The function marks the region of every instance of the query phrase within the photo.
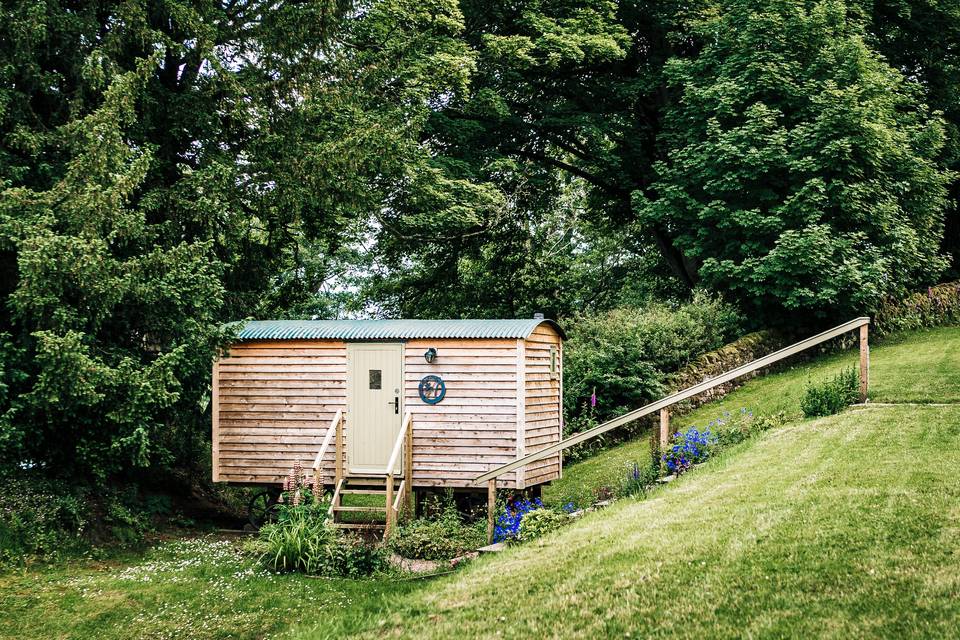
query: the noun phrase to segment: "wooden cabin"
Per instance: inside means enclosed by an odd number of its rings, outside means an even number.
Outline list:
[[[337,505],[341,490],[353,483],[379,484],[378,493],[388,492],[388,527],[390,495],[411,497],[414,491],[427,488],[480,489],[473,482],[477,476],[562,439],[563,331],[554,321],[537,317],[533,319],[477,320],[397,320],[255,321],[244,323],[231,347],[213,365],[213,480],[279,486],[297,461],[333,490]],[[498,479],[497,488],[528,489],[561,477],[560,452]]]

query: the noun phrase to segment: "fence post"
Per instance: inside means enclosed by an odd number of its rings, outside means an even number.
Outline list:
[[[496,480],[495,478],[488,481],[488,498],[487,521],[487,543],[492,545],[494,536],[494,528],[496,504]]]
[[[860,327],[859,336],[860,362],[860,403],[867,403],[869,383],[869,354],[868,331],[868,325],[865,324]]]

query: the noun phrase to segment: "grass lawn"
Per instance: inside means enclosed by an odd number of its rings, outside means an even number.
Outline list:
[[[960,327],[946,327],[909,333],[904,336],[893,336],[871,350],[871,377],[870,400],[877,402],[917,402],[960,403]],[[759,415],[770,415],[782,411],[791,419],[799,419],[801,415],[799,403],[808,382],[822,380],[833,376],[843,367],[858,366],[858,351],[850,350],[800,364],[776,373],[757,378],[726,396],[672,421],[672,429],[679,429],[694,425],[702,428],[725,411],[735,412],[744,406]],[[556,505],[572,500],[580,504],[590,502],[595,487],[618,484],[634,461],[644,462],[649,459],[649,444],[646,438],[641,438],[610,449],[564,469],[563,478],[544,489],[544,502]]]
[[[263,571],[239,553],[239,540],[210,537],[165,542],[144,554],[127,554],[103,562],[79,561],[48,567],[34,567],[23,572],[0,574],[0,608],[3,612],[0,638],[76,638],[85,640],[150,638],[193,639],[272,637],[289,626],[317,621],[319,615],[329,619],[378,611],[386,598],[393,599],[418,586],[411,581],[315,579],[296,574],[278,575]]]
[[[531,545],[515,547],[394,602],[378,613],[344,619],[346,629],[328,623],[296,631],[295,638],[328,638],[352,629],[358,637],[460,638],[725,637],[951,637],[960,624],[960,484],[955,479],[960,460],[960,407],[881,407],[852,410],[826,419],[802,421],[768,433],[723,455],[644,500],[623,500]]]

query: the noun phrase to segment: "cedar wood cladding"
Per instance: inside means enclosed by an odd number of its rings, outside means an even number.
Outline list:
[[[414,432],[414,487],[472,487],[472,478],[560,439],[560,379],[551,379],[549,368],[549,345],[557,347],[559,368],[561,340],[553,326],[542,324],[526,339],[413,339],[405,341],[403,409],[412,413]],[[309,468],[337,409],[345,411],[344,431],[350,430],[350,417],[347,413],[346,343],[333,340],[259,340],[236,343],[214,366],[214,480],[244,483],[280,483],[297,460]],[[519,486],[515,472],[498,479],[501,487],[529,486],[560,477],[560,454],[532,464],[522,472]],[[418,396],[418,381],[428,373],[442,376],[447,386],[446,398],[436,406],[423,403]],[[328,484],[333,478],[335,455],[332,446],[324,461],[324,478]],[[440,353],[434,364],[426,364],[422,354],[431,346]]]

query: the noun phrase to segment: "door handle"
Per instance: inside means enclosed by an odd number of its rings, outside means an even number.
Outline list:
[[[399,396],[395,396],[395,399],[391,402],[386,403],[389,404],[394,404],[395,414],[399,414]]]

